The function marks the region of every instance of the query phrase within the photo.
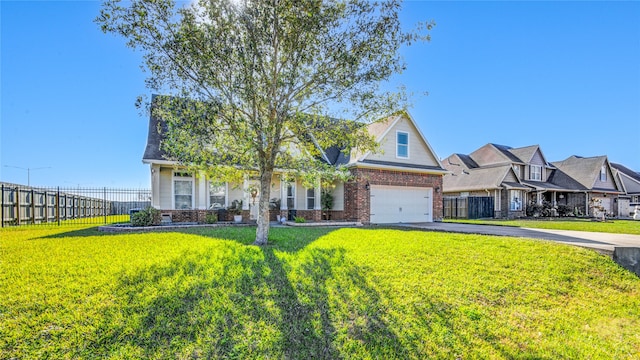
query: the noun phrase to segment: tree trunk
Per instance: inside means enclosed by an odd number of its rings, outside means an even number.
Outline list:
[[[269,210],[270,188],[273,171],[266,171],[260,175],[260,196],[258,204],[258,212],[257,223],[256,238],[254,244],[257,245],[266,245],[268,240],[269,226],[270,228]]]

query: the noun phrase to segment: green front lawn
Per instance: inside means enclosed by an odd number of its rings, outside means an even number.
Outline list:
[[[510,226],[529,228],[534,228],[560,230],[568,230],[628,234],[640,235],[640,221],[626,220],[608,220],[605,222],[593,221],[589,219],[572,219],[568,220],[546,219],[543,218],[538,220],[513,220],[491,219],[467,220],[469,219],[446,219],[445,222],[450,222],[476,224]]]
[[[297,358],[380,358],[604,358],[631,359],[640,356],[640,279],[604,257],[589,250],[539,241],[471,235],[391,230],[296,228],[272,229],[271,244],[262,248],[251,245],[255,228],[225,228],[137,234],[102,234],[93,229],[30,229],[0,230],[0,358]]]

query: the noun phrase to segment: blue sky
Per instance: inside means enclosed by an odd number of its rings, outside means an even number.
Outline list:
[[[610,160],[640,171],[640,2],[448,2],[410,1],[405,3],[401,18],[408,28],[417,22],[433,19],[437,23],[430,42],[402,50],[409,67],[406,72],[394,80],[416,94],[410,112],[441,159],[453,153],[468,153],[489,142],[517,147],[539,144],[548,161],[561,160],[573,154],[584,156],[608,155]],[[93,20],[99,12],[100,2],[43,2],[1,1],[0,181],[27,184],[27,171],[13,167],[32,168],[30,179],[32,185],[71,187],[149,187],[149,171],[140,161],[145,145],[148,119],[133,106],[136,96],[150,93],[144,86],[145,75],[140,69],[142,54],[126,47],[122,38],[103,34]]]

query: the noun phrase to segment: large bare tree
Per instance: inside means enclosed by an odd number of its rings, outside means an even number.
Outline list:
[[[157,98],[151,109],[167,123],[166,138],[162,145],[172,158],[183,164],[196,167],[210,174],[231,174],[235,168],[253,172],[260,180],[256,244],[266,244],[268,239],[270,184],[274,170],[283,169],[313,177],[345,174],[341,169],[332,168],[322,161],[318,148],[338,146],[346,151],[356,148],[362,152],[376,147],[363,125],[403,107],[406,97],[402,89],[387,90],[388,81],[406,67],[399,53],[401,46],[429,38],[428,32],[433,24],[426,23],[409,32],[403,31],[398,18],[400,3],[395,0],[372,1],[366,0],[325,1],[315,0],[205,0],[179,5],[170,0],[107,0],[96,20],[104,32],[119,34],[127,40],[127,45],[143,52],[148,88],[171,95]],[[336,117],[350,121],[335,121]]]

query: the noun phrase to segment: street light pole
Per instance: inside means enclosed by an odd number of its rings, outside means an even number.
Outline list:
[[[28,181],[28,185],[30,188],[30,171],[35,170],[37,170],[50,168],[52,167],[45,167],[31,168],[27,167],[27,168],[16,166],[8,165],[4,165],[4,167],[7,167],[20,169],[25,170],[27,171]]]

